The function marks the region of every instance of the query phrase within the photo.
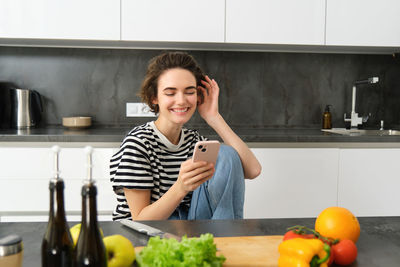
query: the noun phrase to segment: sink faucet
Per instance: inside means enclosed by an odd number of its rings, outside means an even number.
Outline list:
[[[345,112],[344,117],[344,121],[346,122],[350,122],[352,128],[356,127],[369,119],[368,118],[359,117],[355,110],[356,100],[356,87],[357,85],[366,84],[371,84],[376,83],[379,81],[379,77],[372,77],[365,80],[361,80],[357,81],[353,84],[352,93],[352,106],[351,115],[348,119]]]

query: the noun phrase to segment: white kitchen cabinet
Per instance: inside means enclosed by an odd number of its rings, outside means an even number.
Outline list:
[[[33,179],[50,179],[53,174],[53,164],[51,160],[52,156],[50,147],[48,148],[37,148],[15,147],[8,147],[6,148],[0,148],[0,162],[1,166],[0,179],[24,179],[28,178]]]
[[[254,180],[246,180],[246,187],[244,213],[244,218],[280,218],[315,217],[324,209],[330,206],[341,206],[349,209],[357,216],[400,216],[400,196],[397,191],[400,186],[399,171],[400,148],[292,148],[251,148],[262,165],[262,174]],[[53,175],[53,157],[50,147],[0,147],[0,221],[47,221],[49,201],[48,182]],[[83,148],[63,147],[60,154],[60,164],[61,176],[65,182],[65,205],[69,221],[79,221],[81,208],[81,191],[82,181],[86,176],[86,155]],[[109,159],[119,148],[94,148],[93,157],[93,176],[97,180],[98,192],[97,202],[100,220],[110,220],[112,211],[117,204],[109,179]]]
[[[324,209],[328,207],[337,205],[337,183],[338,171],[339,149],[333,148],[254,148],[252,149],[262,166],[262,172],[260,176],[253,180],[246,180],[246,188],[244,214],[244,218],[278,218],[315,217]]]
[[[1,0],[0,5],[0,38],[7,38],[63,39],[115,40],[120,40],[120,1],[110,0],[87,0],[83,1],[77,0]]]
[[[251,0],[247,1],[237,0],[226,0],[226,42],[233,43],[281,44],[324,45],[325,21],[325,1],[319,0],[305,0],[301,1],[295,0]]]
[[[327,0],[326,36],[326,45],[356,46],[381,46],[396,47],[400,46],[400,18],[399,14],[400,8],[400,1],[395,0]]]
[[[130,0],[121,0],[121,39],[133,41],[166,41],[189,42],[224,42],[225,4],[225,0],[204,0],[200,1],[196,0],[154,0],[150,1]]]
[[[340,152],[340,164],[338,188],[338,204],[349,209],[357,216],[400,216],[400,196],[399,192],[400,184],[400,149],[342,149]]]
[[[47,220],[47,216],[49,208],[49,181],[54,175],[53,169],[54,165],[54,161],[53,154],[50,148],[29,147],[7,147],[5,148],[0,148],[0,162],[1,166],[0,179],[0,221],[9,220],[38,220]],[[83,148],[62,148],[59,156],[60,168],[60,176],[64,179],[65,187],[64,193],[65,201],[65,207],[67,214],[75,215],[75,220],[79,220],[81,209],[81,188],[83,184],[83,180],[87,178],[87,157]],[[97,202],[97,208],[103,219],[111,219],[111,214],[116,205],[116,198],[113,192],[111,184],[109,180],[109,160],[116,149],[112,148],[94,148],[92,156],[93,174],[98,189]]]
[[[0,174],[0,178],[7,179],[43,179],[47,180],[54,176],[54,155],[50,146],[47,148],[25,147],[14,147],[0,148],[0,162],[2,171]],[[65,179],[85,179],[87,176],[87,157],[83,148],[61,148],[59,159],[60,176]],[[94,148],[92,156],[93,173],[92,174],[94,179],[109,179],[109,160],[116,149],[110,148]]]

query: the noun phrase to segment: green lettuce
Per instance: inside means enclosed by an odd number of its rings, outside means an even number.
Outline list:
[[[221,266],[226,259],[223,255],[219,256],[215,255],[217,250],[213,240],[213,235],[209,233],[203,234],[197,238],[187,238],[187,236],[183,236],[181,242],[174,239],[162,239],[159,237],[151,237],[147,245],[137,256],[137,261],[140,267],[184,267],[188,266],[216,267]]]

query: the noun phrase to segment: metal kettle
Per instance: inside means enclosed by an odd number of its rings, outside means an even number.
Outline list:
[[[41,119],[41,114],[43,111],[41,96],[38,92],[34,90],[24,89],[18,89],[14,88],[10,89],[11,111],[11,127],[21,129],[34,127],[38,125]]]

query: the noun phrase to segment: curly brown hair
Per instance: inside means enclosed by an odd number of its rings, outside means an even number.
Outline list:
[[[204,78],[203,72],[196,61],[192,56],[185,52],[166,52],[162,54],[155,57],[150,60],[147,70],[146,75],[141,85],[139,96],[141,97],[143,103],[148,105],[152,112],[157,113],[160,111],[158,105],[151,103],[157,96],[158,80],[161,75],[167,70],[175,68],[179,68],[187,70],[191,72],[195,77],[197,86],[202,85],[201,82]],[[200,96],[201,104],[203,100],[203,94],[201,90],[197,89],[197,94]]]

